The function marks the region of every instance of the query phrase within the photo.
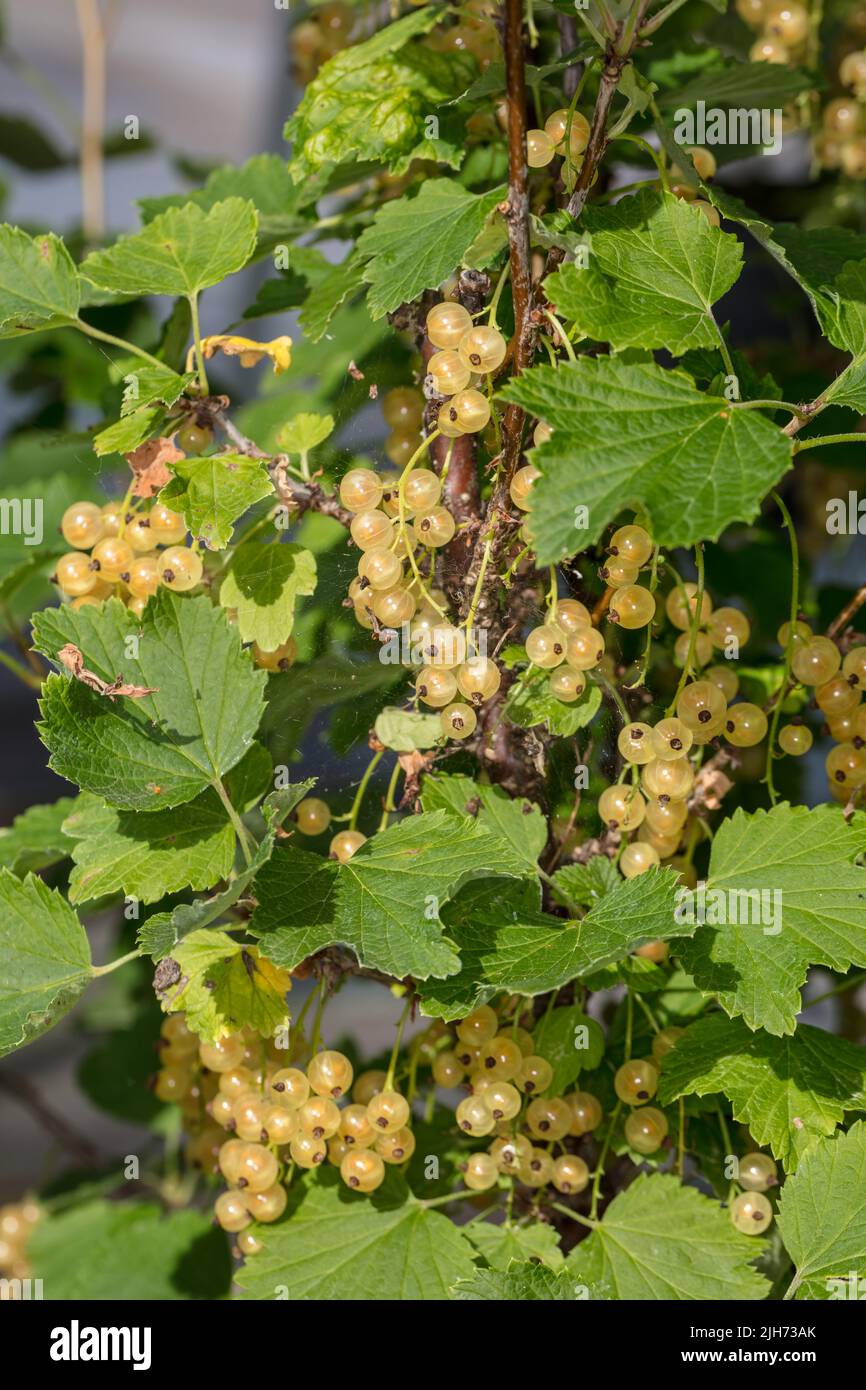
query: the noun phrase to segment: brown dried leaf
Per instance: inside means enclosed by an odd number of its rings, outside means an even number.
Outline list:
[[[121,674],[111,682],[107,682],[85,666],[82,652],[72,643],[65,645],[58,653],[58,659],[71,675],[96,692],[113,701],[122,696],[129,698],[141,698],[157,692],[158,688],[143,687],[125,683]]]
[[[176,447],[171,437],[161,437],[144,442],[126,457],[132,471],[137,476],[132,495],[136,497],[150,498],[170,481],[172,476],[167,465],[182,460],[186,455]]]

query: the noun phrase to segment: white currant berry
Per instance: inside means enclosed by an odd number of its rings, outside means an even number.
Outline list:
[[[633,722],[624,726],[619,733],[617,743],[619,751],[626,761],[632,764],[643,765],[653,760],[657,755],[653,741],[653,730],[648,724],[640,722]]]
[[[763,1192],[778,1183],[778,1171],[776,1163],[769,1155],[759,1152],[752,1152],[745,1155],[739,1160],[738,1169],[738,1180],[741,1186],[748,1191],[755,1192]]]
[[[339,494],[342,505],[348,510],[355,513],[377,508],[382,498],[383,487],[382,482],[376,473],[366,468],[356,468],[348,471],[340,481]]]
[[[483,655],[470,658],[456,669],[456,679],[457,687],[461,694],[474,705],[479,705],[497,693],[501,683],[501,673],[495,662]]]
[[[350,1149],[340,1164],[340,1173],[343,1180],[353,1190],[363,1193],[368,1193],[377,1189],[385,1178],[385,1165],[381,1155],[371,1149]]]
[[[458,1104],[455,1114],[457,1123],[460,1129],[472,1137],[482,1137],[494,1130],[495,1120],[482,1094],[469,1096]]]
[[[625,1137],[631,1148],[642,1154],[650,1154],[656,1152],[661,1146],[668,1133],[668,1122],[663,1112],[655,1107],[648,1106],[644,1108],[634,1111],[627,1116],[624,1127]]]
[[[239,1232],[249,1225],[252,1218],[240,1193],[230,1191],[222,1193],[217,1197],[214,1210],[216,1219],[222,1229],[231,1232]]]
[[[563,1154],[553,1162],[552,1181],[555,1188],[560,1192],[566,1194],[576,1194],[582,1191],[587,1187],[590,1175],[588,1166],[584,1160],[578,1156],[570,1154]]]
[[[54,577],[62,593],[73,598],[88,596],[97,584],[98,572],[92,565],[89,556],[79,551],[73,551],[63,556],[57,561]]]
[[[439,349],[457,348],[462,337],[472,326],[471,316],[463,306],[455,302],[446,301],[433,306],[428,313],[426,321],[426,333],[431,343]]]
[[[182,541],[186,535],[186,524],[181,514],[175,512],[164,504],[156,502],[152,507],[148,515],[153,543],[164,546],[175,545]]]
[[[384,394],[381,403],[384,420],[392,429],[419,430],[423,420],[424,402],[420,392],[409,387],[396,387]]]
[[[532,465],[525,465],[514,473],[509,486],[509,494],[512,501],[521,511],[531,511],[531,496],[534,483],[541,475],[539,470]]]
[[[327,1142],[322,1138],[313,1135],[307,1131],[303,1130],[298,1132],[291,1141],[289,1151],[292,1161],[302,1168],[311,1169],[318,1167],[326,1161],[328,1155]]]
[[[375,1095],[367,1105],[367,1116],[374,1131],[378,1135],[392,1133],[406,1126],[410,1116],[409,1104],[402,1095],[392,1090],[383,1090]]]
[[[567,636],[566,647],[566,663],[578,671],[588,670],[598,665],[605,651],[605,642],[600,632],[590,626],[578,629]]]
[[[557,624],[545,623],[533,629],[527,636],[525,645],[527,656],[532,663],[544,669],[553,669],[565,661],[568,638],[566,634]]]
[[[731,1222],[738,1231],[751,1236],[762,1234],[771,1224],[773,1217],[773,1209],[768,1199],[760,1192],[743,1192],[731,1202],[729,1210]]]
[[[659,853],[651,843],[635,841],[625,845],[619,860],[619,868],[625,878],[629,879],[640,875],[657,866],[660,861]]]
[[[375,1142],[375,1149],[386,1164],[398,1165],[407,1161],[413,1155],[416,1145],[415,1136],[408,1127],[403,1127],[396,1131],[379,1136]]]
[[[614,1078],[614,1088],[619,1099],[630,1106],[641,1106],[655,1095],[658,1085],[658,1071],[655,1065],[647,1060],[633,1060],[623,1064],[617,1071]]]
[[[258,1222],[265,1224],[275,1222],[282,1215],[287,1203],[287,1193],[285,1188],[278,1182],[267,1188],[253,1192],[244,1192],[244,1199],[251,1216]]]
[[[350,1090],[353,1079],[353,1067],[348,1058],[339,1051],[326,1050],[315,1054],[307,1068],[307,1074],[312,1090],[318,1095],[336,1100]]]
[[[436,506],[425,512],[418,514],[415,520],[414,529],[420,543],[426,546],[438,548],[448,544],[455,534],[456,524],[452,513],[443,506]]]
[[[673,717],[661,720],[652,730],[651,743],[656,758],[666,761],[674,761],[685,756],[692,747],[694,740],[693,730],[680,719]]]
[[[202,577],[203,567],[201,559],[197,551],[183,546],[170,546],[160,555],[160,581],[175,592],[186,592],[197,586]],[[109,542],[114,545],[119,542]]]
[[[388,548],[393,532],[393,521],[384,512],[373,508],[354,513],[350,526],[350,533],[356,545],[362,550],[377,548]]]
[[[469,372],[487,374],[496,371],[505,359],[507,348],[506,340],[496,327],[486,325],[478,325],[469,329],[461,339],[458,350],[460,358]]]
[[[468,1158],[463,1169],[463,1179],[466,1186],[473,1191],[487,1191],[495,1185],[499,1177],[499,1171],[495,1161],[488,1153],[474,1153]]]
[[[61,522],[61,532],[67,544],[78,550],[89,550],[107,533],[101,508],[92,502],[81,501],[73,504],[64,512]]]
[[[302,800],[295,809],[295,822],[300,833],[306,836],[315,836],[321,834],[329,827],[331,819],[331,812],[326,802],[318,798],[310,797]]]
[[[470,737],[475,730],[477,723],[477,716],[471,706],[460,703],[452,703],[440,712],[440,721],[443,733],[447,737],[462,740]]]
[[[459,352],[453,348],[436,352],[430,358],[427,368],[437,395],[450,396],[466,388],[470,382],[473,369],[467,366]]]
[[[724,729],[725,735],[729,742],[738,747],[751,747],[760,742],[766,735],[768,726],[767,716],[761,708],[749,702],[741,702],[728,708],[725,716]]]

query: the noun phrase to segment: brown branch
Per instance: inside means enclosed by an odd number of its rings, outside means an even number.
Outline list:
[[[342,506],[336,496],[325,492],[319,484],[313,481],[303,482],[290,477],[287,472],[287,458],[283,455],[271,456],[241,432],[226,414],[222,401],[226,398],[211,398],[203,403],[199,411],[219,426],[238,452],[267,462],[270,475],[281,502],[300,513],[311,510],[330,517],[348,529],[352,519],[352,514]]]
[[[858,590],[850,601],[830,624],[826,632],[827,637],[834,641],[843,631],[855,614],[866,602],[866,584]]]

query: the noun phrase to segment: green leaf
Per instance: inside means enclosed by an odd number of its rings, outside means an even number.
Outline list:
[[[434,28],[442,16],[425,6],[380,29],[371,39],[349,46],[321,66],[285,128],[285,138],[293,142],[292,176],[298,184],[328,165],[367,160],[386,165],[394,174],[404,173],[413,159],[443,160],[457,168],[466,146],[457,141],[463,118],[454,117],[454,140],[426,137],[426,118],[467,87],[477,69],[474,58],[455,52],[439,53],[410,41]],[[449,129],[448,113],[440,113],[440,123]]]
[[[255,670],[224,614],[205,597],[178,596],[163,587],[149,602],[141,618],[135,617],[116,599],[75,611],[69,605],[40,612],[34,624],[34,645],[53,661],[62,647],[71,642],[82,652],[85,666],[109,683],[121,673],[126,681],[156,690],[144,698],[109,700],[67,675],[51,675],[44,685],[39,732],[51,755],[49,766],[59,774],[119,808],[154,811],[188,802],[234,767],[251,747],[262,714],[265,673]]]
[[[599,1024],[574,1005],[555,1009],[545,1013],[533,1031],[534,1052],[546,1058],[553,1068],[553,1078],[547,1090],[552,1095],[561,1095],[583,1070],[594,1070],[603,1058],[605,1046],[604,1032]]]
[[[624,957],[647,940],[669,939],[695,929],[675,922],[676,871],[665,869],[622,881],[580,921],[566,923],[538,910],[529,890],[496,880],[466,887],[446,909],[443,920],[461,958],[461,971],[445,981],[430,982],[421,987],[422,1011],[429,1016],[454,1020],[503,989],[537,996]]]
[[[815,77],[804,71],[778,64],[770,65],[763,62],[734,62],[726,59],[716,71],[704,70],[687,85],[677,90],[660,94],[659,103],[664,109],[695,107],[700,100],[709,107],[770,109],[784,106],[800,93],[815,88]],[[682,139],[682,144],[701,143],[696,134],[696,140]]]
[[[579,729],[591,722],[601,706],[601,692],[598,686],[590,682],[578,700],[570,703],[563,702],[550,693],[547,673],[531,670],[519,678],[511,687],[505,702],[504,714],[515,724],[526,729],[543,725],[551,733],[559,737],[570,737]]]
[[[491,1269],[478,1269],[471,1280],[461,1280],[453,1287],[452,1298],[457,1301],[573,1301],[583,1295],[575,1292],[575,1280],[566,1270],[554,1271],[544,1266],[527,1261],[520,1263],[514,1260],[506,1271]],[[476,1228],[470,1228],[469,1235]]]
[[[115,810],[88,793],[79,798],[74,813],[64,822],[65,832],[76,840],[71,851],[76,864],[70,877],[69,896],[72,903],[86,902],[121,892],[148,904],[189,887],[197,892],[229,876],[234,860],[235,834],[217,794],[210,789],[180,809],[147,813]]]
[[[414,299],[424,290],[437,287],[458,265],[484,226],[489,215],[508,191],[501,187],[483,195],[474,195],[452,180],[434,179],[422,183],[416,196],[407,196],[384,204],[358,242],[358,254],[369,258],[364,269],[364,277],[371,287],[368,297],[369,312],[374,319]]]
[[[63,823],[76,805],[76,799],[67,797],[49,805],[33,805],[15,819],[11,826],[0,829],[0,868],[6,868],[20,876],[29,871],[37,871],[62,861],[72,853],[72,844],[61,828]]]
[[[560,314],[573,321],[582,334],[619,350],[627,347],[666,348],[676,356],[698,346],[719,348],[719,332],[712,314],[712,305],[735,284],[742,266],[742,247],[736,237],[710,226],[705,217],[686,201],[660,191],[645,190],[610,207],[587,207],[582,220],[591,235],[591,253],[584,269],[569,263],[545,281],[545,290]]]
[[[258,501],[273,494],[273,486],[262,461],[242,454],[224,453],[205,457],[189,458],[171,464],[171,469],[175,476],[161,491],[159,500],[182,512],[190,532],[211,549],[224,549],[231,539],[235,523]]]
[[[74,321],[78,315],[80,300],[78,272],[62,240],[52,234],[32,238],[20,229],[4,224],[0,229],[0,338],[12,338],[24,333],[64,326]]]
[[[120,239],[108,250],[92,252],[81,265],[81,274],[101,288],[124,294],[184,295],[191,296],[221,281],[244,266],[253,254],[256,242],[257,214],[251,201],[238,197],[231,197],[215,204],[206,212],[191,202],[160,214],[140,232]]]
[[[861,1282],[866,1275],[866,1123],[859,1121],[846,1133],[822,1140],[801,1160],[796,1173],[783,1186],[777,1220],[779,1233],[796,1270],[791,1289],[800,1300],[861,1296],[855,1284],[853,1289],[848,1277],[854,1271]]]
[[[414,750],[431,748],[442,741],[443,733],[439,715],[422,711],[405,710],[398,707],[385,707],[376,718],[374,730],[377,739],[387,748],[400,753],[406,753]]]
[[[775,1036],[794,1033],[801,991],[811,965],[820,964],[843,973],[853,965],[866,966],[866,873],[852,862],[863,851],[865,818],[858,815],[847,825],[841,809],[825,804],[812,809],[781,804],[771,811],[746,814],[741,808],[721,823],[713,842],[706,889],[708,920],[681,949],[682,960],[700,988],[714,993],[728,1015],[743,1017],[750,1029],[764,1028]],[[715,924],[711,912],[728,919],[747,916],[744,925],[727,919]],[[747,901],[741,894],[766,894]],[[694,901],[684,897],[682,912]]]
[[[121,414],[125,416],[152,405],[159,404],[169,407],[175,404],[196,379],[194,373],[179,374],[169,368],[136,361],[123,376],[124,387]]]
[[[211,171],[202,188],[186,193],[139,199],[138,203],[144,222],[149,222],[169,208],[193,204],[206,212],[225,199],[242,198],[253,203],[258,213],[258,254],[278,241],[299,234],[305,230],[314,211],[315,202],[321,191],[312,180],[299,187],[293,182],[284,159],[276,154],[265,153],[254,156],[240,167],[225,165]]]
[[[440,908],[469,879],[494,873],[520,875],[523,866],[508,846],[470,818],[463,821],[442,811],[412,816],[378,835],[358,850],[346,864],[339,864],[290,846],[277,851],[256,880],[257,909],[250,928],[261,939],[270,958],[290,970],[315,951],[336,943],[352,947],[362,965],[380,969],[399,979],[410,974],[420,979],[452,973],[459,967],[459,958],[444,936]]]
[[[594,543],[613,519],[629,505],[642,505],[649,514],[654,538],[661,546],[689,546],[701,539],[715,540],[733,521],[749,521],[757,514],[761,500],[791,466],[791,441],[757,412],[734,407],[729,401],[698,392],[687,375],[651,364],[630,365],[611,358],[583,358],[571,365],[536,367],[510,383],[499,398],[517,403],[553,426],[553,437],[529,455],[542,474],[534,486],[531,520],[539,564],[553,563]]]
[[[493,1270],[506,1271],[512,1263],[531,1259],[551,1269],[561,1268],[564,1260],[556,1230],[551,1226],[535,1222],[528,1225],[499,1225],[486,1221],[472,1223],[466,1230],[466,1234],[471,1244]]]
[[[353,253],[319,280],[299,316],[299,322],[306,338],[315,343],[320,341],[325,334],[334,316],[347,299],[356,295],[365,285],[362,258]]]
[[[166,414],[160,407],[143,407],[123,416],[98,432],[93,437],[93,449],[98,458],[113,454],[128,454],[156,433]]]
[[[672,1175],[651,1175],[642,1175],[613,1199],[597,1227],[568,1258],[568,1268],[573,1277],[599,1287],[610,1297],[618,1300],[721,1301],[753,1301],[765,1298],[771,1289],[767,1280],[752,1267],[751,1261],[761,1252],[757,1241],[733,1228],[726,1209]]]
[[[222,1233],[212,1228],[208,1214],[190,1209],[166,1213],[156,1204],[94,1200],[74,1207],[40,1221],[28,1244],[28,1259],[32,1262],[34,1276],[43,1280],[48,1297],[61,1301],[161,1301],[179,1299],[219,1299],[227,1296],[231,1273],[228,1246]],[[70,1250],[77,1252],[74,1259],[69,1258]]]
[[[262,1250],[242,1266],[235,1277],[244,1298],[330,1301],[430,1301],[446,1299],[453,1284],[473,1274],[471,1250],[460,1230],[446,1217],[410,1196],[403,1180],[390,1172],[384,1185],[370,1198],[349,1192],[333,1168],[317,1172],[313,1179],[290,1187],[286,1213],[278,1223],[261,1228]]]
[[[553,877],[553,890],[564,904],[570,903],[585,907],[591,907],[599,900],[615,889],[621,880],[615,862],[603,855],[595,855],[585,864],[568,864],[557,870]]]
[[[800,1022],[793,1036],[776,1038],[760,1030],[754,1034],[742,1021],[716,1014],[693,1023],[665,1059],[660,1092],[661,1103],[667,1104],[681,1096],[723,1094],[731,1101],[734,1119],[747,1125],[758,1145],[768,1146],[789,1172],[818,1138],[832,1134],[848,1110],[866,1109],[866,1049]]]
[[[547,841],[547,823],[544,815],[538,807],[527,799],[509,797],[501,788],[477,783],[469,777],[445,774],[428,774],[424,779],[421,802],[425,811],[445,810],[462,817],[468,814],[476,816],[478,822],[507,842],[518,857],[524,861],[528,869],[533,870]]]
[[[302,413],[295,416],[281,427],[276,438],[281,450],[289,454],[306,454],[329,437],[334,429],[334,418],[330,415],[320,415],[312,413]]]
[[[0,872],[0,958],[3,962],[0,984],[0,1057],[46,1032],[71,1009],[93,975],[88,938],[80,921],[63,897],[30,873],[22,880],[4,868]]]
[[[258,947],[235,941],[222,930],[203,928],[188,933],[173,952],[172,957],[181,972],[177,984],[168,986],[161,999],[165,1012],[184,1011],[186,1024],[203,1040],[212,1041],[243,1028],[253,1029],[264,1037],[272,1036],[288,1019],[287,995],[291,987],[291,976],[263,956]]]
[[[220,605],[236,611],[238,628],[243,642],[256,642],[264,651],[274,651],[288,639],[294,627],[295,605],[297,597],[313,595],[317,580],[316,559],[310,551],[291,543],[269,544],[250,542],[236,549],[220,589]]]

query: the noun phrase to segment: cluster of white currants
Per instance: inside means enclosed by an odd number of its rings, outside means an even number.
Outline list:
[[[115,594],[138,616],[149,598],[162,584],[176,592],[186,592],[200,583],[203,567],[198,551],[180,543],[187,536],[184,519],[161,502],[125,511],[114,501],[101,505],[85,500],[72,504],[64,513],[61,523],[62,538],[74,549],[59,558],[53,578],[62,594],[75,608],[98,604]]]

